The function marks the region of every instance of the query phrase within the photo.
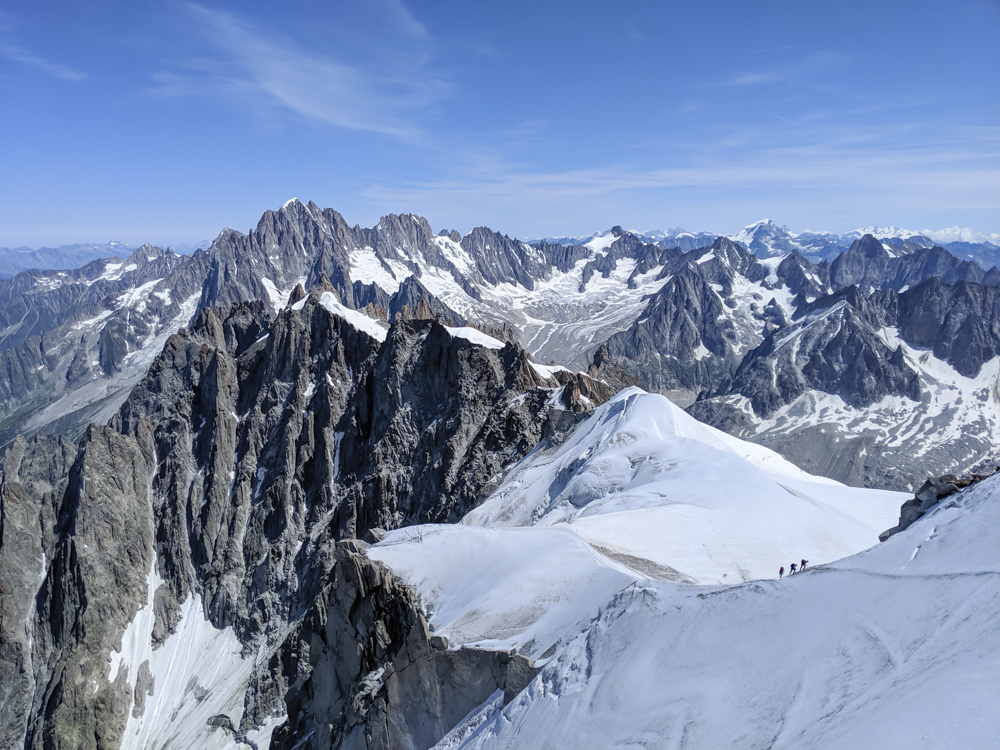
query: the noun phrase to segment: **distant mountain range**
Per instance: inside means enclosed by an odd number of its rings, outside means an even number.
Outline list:
[[[795,249],[812,261],[832,260],[865,234],[871,234],[891,247],[891,253],[908,253],[917,248],[944,247],[960,258],[973,260],[986,270],[1000,263],[1000,234],[988,234],[956,226],[937,231],[929,230],[915,231],[893,227],[869,226],[839,235],[827,232],[793,232],[786,226],[780,226],[768,218],[749,225],[736,233],[725,236],[762,258],[783,256]],[[0,248],[0,278],[9,278],[24,270],[62,270],[79,268],[96,259],[125,257],[137,248],[122,242],[111,241],[107,243],[85,243],[33,249],[28,247]],[[679,228],[629,232],[646,242],[688,251],[711,244],[720,234],[705,231],[693,232]],[[586,245],[595,239],[609,234],[610,229],[584,236],[550,237],[526,240],[527,244],[547,243],[568,246]],[[212,241],[205,240],[194,244],[172,244],[168,248],[179,255],[188,255],[199,249],[208,249]]]
[[[768,218],[754,223],[727,237],[762,258],[782,257],[795,249],[811,262],[830,261],[849,249],[852,243],[868,233],[885,243],[892,254],[910,253],[919,248],[943,247],[961,259],[974,261],[987,270],[1000,263],[1000,234],[986,234],[957,226],[937,231],[927,230],[915,231],[893,227],[865,227],[839,235],[827,232],[793,232],[786,226],[780,226]],[[690,232],[681,228],[630,232],[648,242],[670,247],[677,246],[686,251],[709,245],[719,235],[709,232]],[[528,241],[532,243],[542,241],[567,245],[583,245],[608,232],[601,232],[589,236],[548,238]]]
[[[0,278],[9,278],[23,271],[30,270],[58,270],[79,268],[94,260],[130,254],[135,248],[120,242],[113,241],[106,243],[85,243],[33,249],[28,247],[0,248]]]
[[[23,271],[30,270],[63,270],[80,268],[94,260],[128,256],[137,248],[122,242],[113,241],[105,243],[84,243],[58,246],[54,248],[42,247],[35,249],[27,247],[0,248],[0,278],[10,278]],[[206,240],[193,245],[185,244],[173,245],[169,248],[179,255],[187,255],[200,248],[208,248],[211,243]]]

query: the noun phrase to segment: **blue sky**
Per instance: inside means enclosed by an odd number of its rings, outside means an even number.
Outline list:
[[[585,234],[617,224],[640,229],[677,227],[728,233],[765,216],[796,229],[843,231],[870,224],[937,229],[955,224],[1000,233],[1000,1],[879,2],[712,2],[470,2],[385,0],[195,3],[165,1],[5,2],[0,9],[0,246],[94,241],[178,243],[212,239],[225,225],[245,231],[292,195],[338,209],[349,222],[372,226],[385,213],[415,212],[426,216],[435,229],[486,225],[519,237]]]

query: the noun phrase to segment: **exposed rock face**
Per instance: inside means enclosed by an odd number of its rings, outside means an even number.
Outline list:
[[[756,414],[768,418],[781,406],[791,402],[809,389],[839,394],[848,404],[861,407],[871,405],[891,393],[918,401],[920,394],[917,373],[905,363],[901,349],[890,349],[849,303],[842,301],[829,308],[773,333],[744,359],[727,388],[749,398]]]
[[[865,235],[853,243],[848,251],[836,257],[830,265],[830,281],[834,291],[849,286],[858,286],[867,293],[877,289],[891,288],[898,291],[932,277],[937,278],[946,284],[962,281],[982,283],[987,273],[974,261],[962,261],[941,247],[916,247],[906,254],[891,253],[885,249],[882,242],[871,235]]]
[[[932,277],[900,295],[892,322],[898,329],[902,338],[916,347],[931,349],[936,357],[949,363],[960,373],[968,377],[976,377],[985,363],[1000,354],[1000,289],[995,286],[986,286],[965,282],[946,284]]]
[[[993,461],[997,450],[994,437],[1000,384],[989,374],[1000,347],[997,288],[966,282],[946,284],[932,277],[901,293],[886,289],[866,294],[854,285],[804,305],[799,319],[775,331],[745,357],[731,380],[722,383],[712,396],[689,407],[694,416],[738,436],[753,439],[775,449],[805,469],[851,483],[892,488],[910,488],[919,477],[938,470],[967,471]],[[823,393],[837,396],[823,412]],[[854,411],[834,412],[840,402]],[[955,369],[951,380],[946,380],[949,366]]]
[[[954,475],[948,474],[937,478],[928,478],[925,482],[916,492],[913,499],[907,501],[901,506],[899,523],[895,526],[879,535],[880,541],[885,541],[892,536],[906,529],[922,516],[935,507],[942,499],[951,495],[984,479],[989,475],[976,474],[960,478]]]
[[[668,280],[652,298],[642,315],[631,327],[611,337],[606,344],[608,355],[640,380],[647,389],[667,394],[678,403],[687,404],[700,394],[711,391],[732,376],[744,353],[760,342],[764,333],[782,325],[788,315],[776,301],[774,294],[783,281],[753,256],[726,238],[718,238],[711,247],[672,257],[662,273]],[[801,268],[810,265],[800,258],[798,263],[782,263],[783,268],[796,280],[806,279]],[[801,280],[801,289],[811,289]]]
[[[803,308],[805,316],[787,327],[778,329],[744,358],[732,381],[725,384],[719,393],[739,393],[750,399],[757,414],[766,417],[808,389],[838,394],[849,404],[865,407],[892,393],[919,401],[920,391],[915,372],[904,362],[900,348],[891,349],[878,334],[885,327],[897,328],[901,339],[913,347],[932,350],[935,356],[966,377],[975,378],[985,363],[1000,354],[1000,297],[996,288],[967,283],[945,284],[932,277],[900,295],[889,289],[866,297],[856,285],[821,298]]]
[[[204,309],[191,327],[172,336],[110,426],[89,428],[77,447],[58,437],[16,441],[3,462],[0,525],[3,666],[0,717],[5,746],[114,748],[149,721],[176,721],[182,727],[201,703],[212,712],[197,741],[208,748],[250,738],[271,717],[288,714],[289,726],[278,736],[299,747],[327,747],[321,737],[352,747],[381,737],[393,747],[427,747],[497,689],[514,693],[534,674],[528,662],[513,654],[444,650],[430,638],[413,597],[382,568],[365,559],[359,539],[405,524],[457,519],[480,501],[506,470],[547,436],[556,437],[577,422],[576,411],[592,408],[614,393],[614,386],[579,374],[541,375],[516,343],[493,349],[462,337],[435,319],[396,319],[381,341],[329,310],[322,297],[329,285],[321,278],[320,286],[272,319],[262,302]],[[153,661],[120,659],[136,636],[137,611],[149,610],[152,651],[172,648],[181,631],[232,632],[249,656],[229,656],[240,677],[225,696],[191,687],[197,700],[179,704]],[[421,688],[439,674],[434,695]],[[378,680],[371,674],[390,663]]]
[[[647,315],[626,331],[611,337],[606,344],[609,355],[619,361],[628,369],[632,369],[650,389],[670,393],[704,389],[720,378],[718,360],[724,360],[737,343],[737,331],[732,321],[725,315],[722,301],[700,274],[688,266],[666,284],[647,309]],[[698,358],[699,346],[707,350],[707,354]]]
[[[427,291],[413,275],[402,282],[397,293],[390,299],[387,311],[389,320],[395,320],[397,315],[405,319],[417,318],[422,319],[436,318],[454,326],[462,326],[465,321],[459,316]]]
[[[413,594],[398,582],[386,568],[363,555],[364,542],[349,541],[337,544],[331,579],[300,624],[294,642],[308,643],[308,666],[303,654],[291,649],[281,651],[285,672],[298,675],[289,692],[289,719],[274,738],[273,747],[406,748],[421,750],[432,746],[457,723],[498,689],[512,699],[538,672],[526,658],[509,652],[474,649],[449,650],[441,638],[432,638]]]
[[[15,441],[4,457],[0,482],[0,669],[0,746],[18,747],[26,735],[36,684],[36,660],[45,663],[44,652],[34,653],[36,595],[48,577],[49,562],[56,556],[57,539],[56,526],[62,511],[63,499],[69,484],[69,474],[77,455],[76,446],[60,438],[39,435],[30,442],[20,438]]]
[[[826,293],[831,287],[829,266],[825,263],[814,265],[807,260],[797,251],[793,251],[783,259],[776,269],[776,274],[779,278],[784,280],[794,297],[794,303],[797,309]]]
[[[107,427],[91,427],[77,452],[58,438],[40,437],[30,444],[19,441],[6,456],[0,497],[3,501],[3,543],[0,550],[5,580],[23,570],[3,599],[21,607],[3,622],[4,650],[14,658],[5,662],[4,682],[17,688],[6,694],[0,712],[5,746],[68,748],[117,748],[133,698],[124,673],[111,684],[107,679],[107,657],[146,595],[145,573],[152,562],[153,515],[147,479],[148,465],[135,442]]]

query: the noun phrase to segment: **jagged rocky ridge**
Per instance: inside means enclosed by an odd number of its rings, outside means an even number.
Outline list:
[[[997,356],[1000,351],[1000,298],[997,287],[968,282],[946,284],[933,276],[899,294],[890,288],[865,295],[856,285],[808,304],[788,327],[775,331],[744,358],[732,379],[721,384],[712,396],[691,406],[690,412],[703,421],[777,449],[804,468],[865,486],[913,487],[934,467],[961,472],[991,464],[998,456],[996,442],[998,391]]]
[[[468,320],[500,330],[506,327],[542,361],[575,359],[575,369],[587,369],[593,352],[624,316],[637,313],[642,301],[627,284],[595,294],[580,292],[568,302],[558,290],[540,289],[532,306],[511,301],[511,294],[532,291],[541,280],[565,277],[594,256],[590,248],[554,246],[534,248],[482,227],[463,237],[452,231],[435,235],[423,217],[387,215],[373,228],[350,227],[337,212],[292,200],[277,211],[266,211],[255,229],[245,234],[225,229],[209,248],[183,257],[145,245],[128,258],[97,261],[78,271],[25,272],[0,283],[0,443],[7,444],[16,434],[42,428],[77,438],[91,421],[103,422],[115,413],[170,334],[189,324],[200,309],[262,299],[274,312],[284,306],[295,287],[313,288],[325,276],[345,306],[391,320],[397,316],[436,316],[456,325]],[[606,318],[580,333],[567,324],[603,314]],[[624,312],[617,303],[635,297]],[[650,245],[648,252],[659,253],[663,250]]]
[[[359,551],[382,530],[419,522],[455,520],[476,504],[515,462],[545,438],[556,442],[582,411],[609,398],[615,388],[587,376],[533,365],[522,348],[446,326],[436,319],[399,319],[374,337],[327,308],[337,309],[334,288],[322,276],[316,288],[272,319],[261,302],[202,310],[191,328],[172,335],[109,426],[90,426],[78,444],[61,437],[18,438],[5,456],[0,481],[0,577],[2,592],[0,730],[4,747],[144,747],[147,741],[198,747],[263,746],[276,725],[275,747],[426,747],[498,688],[512,696],[534,675],[530,663],[515,654],[447,650],[432,638],[411,594]],[[594,372],[615,372],[606,362]]]
[[[409,214],[386,216],[373,228],[350,227],[337,212],[294,200],[266,214],[248,234],[226,229],[209,248],[184,259],[146,246],[121,263],[100,261],[78,272],[32,272],[0,284],[0,296],[9,301],[0,341],[0,447],[19,433],[43,429],[77,438],[91,421],[101,423],[113,416],[171,333],[190,322],[200,309],[258,299],[267,301],[270,315],[285,305],[297,287],[313,288],[324,276],[344,306],[380,319],[435,317],[457,326],[469,320],[525,347],[539,361],[585,370],[601,347],[604,361],[618,363],[649,390],[662,392],[684,406],[712,396],[763,398],[745,382],[766,357],[768,338],[780,330],[792,333],[818,300],[856,286],[866,295],[891,290],[904,295],[928,278],[993,287],[1000,282],[1000,272],[960,260],[943,249],[912,242],[906,248],[865,234],[831,261],[811,262],[788,240],[787,255],[759,258],[726,237],[698,249],[667,246],[678,237],[664,235],[656,244],[617,227],[582,244],[524,243],[479,226],[464,237],[451,230],[434,234],[426,220]],[[860,452],[879,451],[876,433],[837,463],[814,460],[826,447],[797,452],[793,440],[759,438],[761,413],[745,418],[713,400],[693,408],[700,417],[752,440],[763,439],[811,470],[854,483],[920,482],[921,474],[969,470],[981,456],[980,445],[949,446],[950,456],[939,459],[925,452],[896,476],[859,464]],[[773,406],[793,395],[836,394],[860,414],[884,394],[914,397],[913,365],[889,360],[876,339],[884,336],[859,318],[852,343],[830,361],[864,350],[870,368],[852,385],[850,373],[820,364],[774,388],[783,395],[766,397]],[[979,342],[997,341],[987,322],[968,318]],[[819,415],[806,411],[796,427],[823,434]],[[945,421],[928,413],[924,433]],[[900,329],[899,336],[919,348],[918,337]]]
[[[686,406],[698,396],[715,392],[745,365],[748,353],[763,343],[766,337],[787,328],[792,319],[803,316],[820,298],[857,286],[867,293],[877,290],[903,292],[929,278],[949,283],[968,282],[993,287],[1000,281],[1000,272],[993,269],[987,274],[975,263],[961,261],[940,248],[921,248],[908,256],[892,257],[874,237],[864,236],[831,263],[812,264],[796,251],[765,263],[727,238],[718,238],[711,247],[675,256],[665,269],[667,281],[653,296],[637,322],[608,339],[609,354],[641,379],[647,388],[665,393]],[[891,383],[879,387],[897,389]],[[939,308],[924,313],[925,319]]]

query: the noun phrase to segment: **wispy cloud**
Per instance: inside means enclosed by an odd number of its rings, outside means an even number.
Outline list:
[[[164,71],[156,73],[157,93],[174,96],[219,93],[241,100],[263,100],[291,111],[310,122],[410,139],[418,133],[413,114],[442,97],[448,88],[441,82],[421,73],[422,59],[396,60],[392,70],[377,70],[361,64],[351,64],[327,54],[305,49],[288,38],[259,28],[231,13],[191,4],[190,9],[202,32],[210,40],[209,53],[187,59],[180,64],[180,72]],[[398,0],[384,0],[382,18],[417,46],[429,37],[427,31]]]
[[[769,52],[780,51],[804,46],[804,43],[798,43],[794,44],[786,45],[757,50],[752,50],[747,54],[760,54]]]
[[[772,83],[781,79],[781,76],[775,73],[766,73],[742,72],[733,75],[730,79],[729,84],[737,86],[756,85]]]
[[[7,45],[0,45],[0,55],[9,59],[35,68],[44,72],[49,75],[62,80],[71,81],[82,81],[87,77],[84,73],[69,67],[50,62],[17,46]]]
[[[751,70],[737,71],[721,82],[722,86],[749,86],[791,82],[814,78],[818,72],[844,65],[851,59],[837,52],[819,50],[811,52],[794,63],[775,67],[765,70]],[[763,52],[795,48],[802,45],[788,45],[790,46],[758,51]]]
[[[384,0],[378,10],[382,17],[390,22],[402,33],[414,39],[429,40],[430,36],[425,26],[415,18],[400,0]]]
[[[715,222],[732,221],[742,206],[768,204],[775,213],[795,204],[796,212],[807,216],[853,216],[857,217],[905,215],[943,209],[989,210],[1000,183],[1000,135],[990,130],[959,133],[953,142],[904,139],[901,131],[831,133],[825,141],[800,145],[747,148],[735,153],[721,143],[707,148],[689,164],[651,169],[622,164],[566,171],[539,171],[487,157],[466,157],[464,167],[434,182],[392,186],[372,185],[364,194],[376,204],[414,206],[430,215],[449,216],[468,211],[480,214],[488,206],[502,220],[519,223],[518,216],[538,227],[539,214],[609,217],[612,209],[640,210],[649,222],[661,205],[686,205],[700,211],[715,210]],[[677,220],[688,221],[691,217],[675,216]]]

